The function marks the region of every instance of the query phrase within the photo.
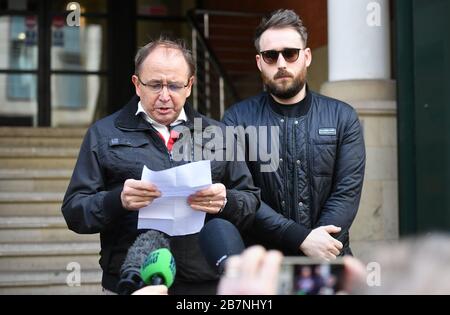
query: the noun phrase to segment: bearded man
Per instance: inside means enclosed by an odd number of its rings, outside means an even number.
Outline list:
[[[266,88],[265,92],[235,104],[226,112],[223,121],[230,126],[265,128],[272,131],[275,126],[279,133],[274,144],[272,132],[261,132],[257,138],[245,136],[246,161],[256,185],[261,189],[262,205],[258,211],[250,234],[245,236],[249,244],[261,244],[266,247],[279,249],[290,255],[304,255],[329,261],[340,255],[351,254],[349,243],[349,230],[358,210],[362,188],[365,164],[365,148],[361,125],[354,109],[346,103],[320,95],[309,90],[306,82],[307,70],[312,60],[311,49],[307,47],[307,31],[302,21],[294,11],[281,9],[263,19],[255,33],[256,61]],[[268,172],[261,172],[261,166],[265,163],[259,155],[248,151],[256,146],[261,147],[270,142],[272,149],[278,150],[278,162],[271,164],[277,166]],[[264,140],[262,135],[268,135]]]

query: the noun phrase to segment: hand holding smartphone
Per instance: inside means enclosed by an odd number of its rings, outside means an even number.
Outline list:
[[[304,257],[285,257],[281,267],[278,288],[278,294],[285,295],[324,295],[347,294],[343,291],[344,283],[344,265],[343,260],[339,258],[331,262],[322,262]]]

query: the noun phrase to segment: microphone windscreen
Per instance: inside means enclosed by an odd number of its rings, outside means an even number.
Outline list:
[[[224,262],[229,256],[241,254],[245,248],[243,241],[239,232],[235,226],[227,220],[216,218],[207,222],[200,232],[199,239],[201,249],[208,263],[221,274],[224,272]]]
[[[120,278],[116,289],[118,294],[123,295],[128,295],[141,288],[145,284],[142,279],[140,273],[141,267],[144,263],[150,253],[160,248],[169,248],[169,242],[164,233],[154,230],[150,230],[139,235],[133,244],[129,249],[120,270]]]
[[[133,244],[129,249],[123,264],[122,263],[121,272],[122,272],[131,268],[139,270],[144,263],[147,258],[149,254],[155,250],[162,248],[166,248],[170,249],[170,245],[168,240],[164,233],[154,230],[150,230],[138,236]]]

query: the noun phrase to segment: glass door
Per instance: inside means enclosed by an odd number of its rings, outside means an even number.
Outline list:
[[[0,1],[0,8],[0,121],[0,125],[7,126],[23,125],[28,126],[36,125],[38,108],[37,103],[38,46],[38,38],[40,30],[38,23],[38,14],[36,1],[16,0],[14,1]]]

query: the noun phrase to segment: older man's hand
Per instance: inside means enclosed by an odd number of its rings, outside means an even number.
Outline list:
[[[219,212],[224,205],[226,198],[226,189],[224,185],[220,183],[216,183],[218,184],[213,184],[207,188],[203,190],[199,191],[192,195],[188,197],[188,204],[195,210],[203,211],[208,213],[215,214]]]
[[[131,211],[135,211],[147,206],[156,198],[161,196],[160,192],[156,186],[150,183],[139,180],[129,179],[125,181],[123,189],[121,193],[121,200],[123,208]]]

